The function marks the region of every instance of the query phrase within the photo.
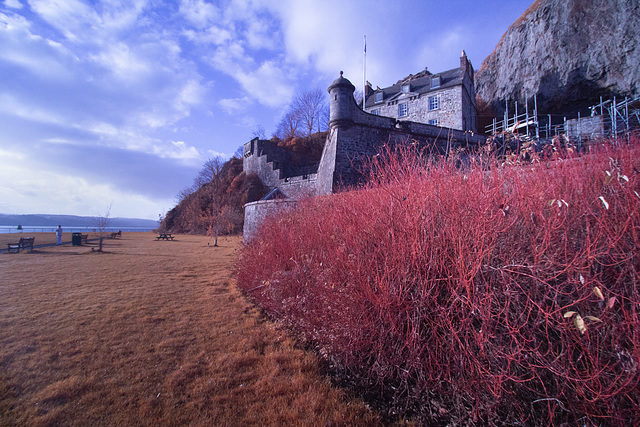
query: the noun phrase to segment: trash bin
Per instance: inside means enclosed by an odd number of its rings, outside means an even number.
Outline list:
[[[82,233],[72,233],[72,245],[75,246],[79,246],[81,245],[81,241]]]

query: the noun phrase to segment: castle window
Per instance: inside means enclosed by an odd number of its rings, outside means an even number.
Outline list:
[[[377,92],[375,95],[375,102],[378,103],[383,101],[383,92]]]
[[[439,120],[437,119],[432,119],[428,121],[428,124],[431,125],[438,126],[439,124]]]
[[[431,87],[432,89],[440,87],[440,77],[438,76],[436,76],[431,78]]]
[[[380,115],[380,109],[373,109],[371,112],[371,114],[376,115]]]
[[[403,103],[398,105],[398,116],[400,117],[404,117],[408,115],[408,105],[407,103]]]
[[[408,84],[402,86],[402,92],[406,93],[410,92],[410,85]]]
[[[428,109],[431,110],[435,110],[439,108],[439,96],[437,95],[433,96],[430,96],[428,99]]]

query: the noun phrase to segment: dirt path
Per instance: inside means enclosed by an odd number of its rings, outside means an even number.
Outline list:
[[[153,233],[125,233],[122,239],[107,241],[104,254],[92,253],[90,248],[67,246],[35,249],[33,253],[0,254],[0,425],[324,425],[328,424],[368,425],[377,424],[377,417],[361,402],[348,399],[344,392],[330,387],[328,380],[320,374],[313,356],[295,348],[291,339],[260,317],[258,312],[235,288],[231,270],[237,258],[238,238],[222,238],[220,248],[208,247],[206,238],[199,236],[179,236],[176,241],[155,241]]]

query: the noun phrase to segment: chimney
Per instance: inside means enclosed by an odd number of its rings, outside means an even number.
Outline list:
[[[374,91],[372,87],[372,84],[368,81],[366,81],[365,92],[364,94],[365,98],[365,99],[373,93]]]
[[[468,61],[466,54],[466,53],[463,49],[461,54],[460,61],[460,67],[466,69]]]

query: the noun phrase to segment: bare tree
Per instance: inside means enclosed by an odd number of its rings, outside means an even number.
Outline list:
[[[300,132],[301,124],[300,118],[295,110],[290,109],[282,118],[278,124],[274,135],[279,138],[283,140],[299,136],[301,136],[301,130]]]
[[[240,145],[236,150],[233,155],[232,157],[239,159],[242,159],[244,156],[244,146],[242,145]],[[264,139],[263,137],[262,139]]]
[[[279,122],[274,135],[283,140],[295,137],[307,135],[328,129],[328,123],[329,109],[326,94],[322,91],[317,89],[301,92],[295,97],[288,110]]]
[[[237,209],[227,205],[222,205],[214,199],[209,208],[202,213],[201,219],[207,230],[207,236],[214,237],[214,247],[218,247],[218,237],[221,233],[225,233],[232,230],[240,214]]]
[[[266,133],[264,127],[261,125],[259,125],[253,130],[252,135],[253,138],[266,139]]]
[[[184,199],[195,191],[194,187],[190,186],[180,190],[176,196],[176,203],[177,205],[181,203]]]
[[[99,236],[99,247],[97,251],[102,253],[103,249],[103,241],[106,236],[106,230],[110,222],[110,218],[111,204],[109,204],[106,209],[104,213],[99,215],[95,217],[93,221]]]
[[[363,103],[362,105],[363,99],[363,91],[359,89],[358,89],[354,91],[353,96],[356,103],[362,108],[363,108]]]
[[[317,131],[320,132],[325,131],[329,129],[330,113],[330,109],[329,107],[326,103],[321,109],[320,111]]]
[[[305,129],[309,129],[307,135],[314,133],[314,127],[320,131],[321,112],[326,105],[326,96],[324,92],[318,89],[301,92],[294,100],[291,109],[295,111]]]
[[[207,160],[204,164],[197,177],[195,178],[194,183],[196,189],[201,187],[206,184],[213,182],[218,178],[221,171],[225,163],[224,157],[218,155],[211,158]]]

